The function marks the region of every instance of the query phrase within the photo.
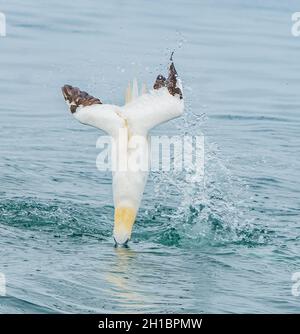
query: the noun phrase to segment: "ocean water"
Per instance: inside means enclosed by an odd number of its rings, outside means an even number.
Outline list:
[[[6,14],[7,36],[0,39],[0,272],[6,279],[6,295],[0,298],[0,313],[130,313],[134,312],[251,313],[294,313],[300,311],[300,298],[292,295],[292,274],[300,270],[300,183],[299,179],[300,111],[300,39],[291,35],[291,14],[300,10],[299,1],[242,0],[216,1],[91,1],[34,1],[0,0],[0,11]],[[186,106],[184,117],[158,127],[152,134],[205,134],[205,175],[202,183],[189,183],[181,173],[154,173],[150,175],[129,248],[114,248],[112,237],[113,211],[110,173],[100,173],[96,167],[97,150],[96,141],[101,132],[79,124],[71,117],[61,96],[60,87],[66,83],[76,85],[109,103],[122,104],[128,81],[135,77],[151,86],[157,74],[166,70],[172,49],[177,69],[184,82]]]

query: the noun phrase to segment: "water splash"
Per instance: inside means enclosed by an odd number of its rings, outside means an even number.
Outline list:
[[[145,213],[151,215],[151,220],[160,221],[160,226],[156,225],[156,233],[152,234],[152,240],[167,245],[187,247],[201,246],[205,244],[216,246],[230,243],[243,244],[249,247],[266,244],[270,239],[271,231],[256,225],[250,214],[249,199],[249,194],[246,186],[241,179],[231,173],[230,169],[226,167],[226,162],[219,158],[220,154],[217,146],[205,138],[205,166],[204,179],[200,182],[189,182],[192,170],[182,172],[161,172],[152,173],[152,180],[155,192],[155,198],[161,199],[161,203]],[[190,111],[192,107],[188,105],[186,114],[178,126],[182,135],[199,135],[199,130],[205,122],[205,116],[203,112],[197,114]],[[176,207],[167,207],[164,203],[165,194],[173,194],[180,199]]]

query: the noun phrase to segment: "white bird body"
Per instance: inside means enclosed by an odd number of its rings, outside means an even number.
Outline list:
[[[103,104],[98,103],[90,105],[80,105],[77,101],[77,107],[73,115],[81,123],[95,127],[104,131],[111,136],[115,144],[112,154],[112,161],[116,162],[115,168],[112,173],[112,181],[115,212],[114,239],[119,244],[125,244],[130,238],[131,232],[142,197],[147,179],[150,165],[150,146],[148,138],[148,133],[153,127],[182,115],[184,108],[184,100],[176,96],[171,95],[167,87],[163,87],[146,93],[144,87],[139,97],[137,82],[134,80],[132,85],[127,90],[125,99],[126,103],[122,106]],[[77,100],[71,101],[67,90],[64,95],[70,106],[75,105]],[[178,78],[177,85],[182,92],[182,87]],[[96,100],[95,98],[89,96],[87,101]]]

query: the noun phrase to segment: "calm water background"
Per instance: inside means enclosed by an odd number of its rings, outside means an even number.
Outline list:
[[[7,297],[0,297],[0,312],[68,312],[300,312],[300,298],[291,295],[291,273],[300,270],[300,196],[299,165],[300,123],[300,39],[291,35],[291,13],[300,10],[299,1],[192,1],[85,1],[1,1],[0,9],[7,17],[7,37],[0,39],[0,271],[7,276]],[[68,113],[59,88],[66,83],[74,84],[107,102],[122,104],[126,84],[135,76],[151,85],[158,73],[165,70],[170,52],[173,48],[178,71],[184,80],[187,109],[185,117],[157,128],[153,134],[204,134],[206,142],[205,183],[189,184],[181,174],[152,174],[148,183],[129,249],[114,249],[111,237],[113,214],[110,174],[97,171],[95,163],[98,152],[95,145],[100,132],[77,123]]]

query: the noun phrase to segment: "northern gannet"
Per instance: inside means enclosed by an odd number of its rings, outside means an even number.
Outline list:
[[[147,169],[138,169],[132,164],[127,163],[125,169],[118,168],[112,172],[112,181],[114,205],[114,226],[113,235],[116,245],[126,245],[131,236],[132,228],[136,218],[147,179],[150,161],[148,133],[151,129],[160,124],[183,115],[184,105],[182,91],[182,86],[171,57],[168,78],[158,75],[151,91],[147,92],[143,88],[139,96],[136,80],[127,90],[125,100],[125,105],[121,106],[106,104],[78,88],[67,85],[62,86],[62,92],[72,114],[79,122],[103,130],[116,141],[117,147],[114,153],[119,158],[125,158],[127,162],[136,158],[138,154],[146,161]],[[128,136],[121,138],[121,130],[127,130]],[[139,146],[133,143],[137,137],[144,140],[139,140]],[[124,143],[126,150],[120,149]]]

